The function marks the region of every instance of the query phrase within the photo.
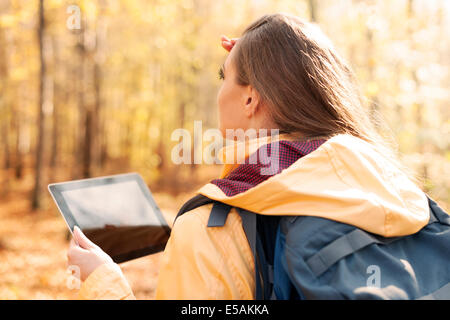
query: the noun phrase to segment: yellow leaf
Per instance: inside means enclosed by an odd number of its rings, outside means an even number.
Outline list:
[[[14,81],[19,81],[24,80],[27,76],[27,71],[25,68],[17,67],[12,69],[11,70],[10,75],[10,79]]]
[[[0,15],[0,26],[6,28],[10,27],[14,27],[17,23],[18,22],[18,18],[15,16],[11,14],[2,14],[4,15]]]
[[[376,96],[379,91],[379,87],[377,83],[372,81],[373,82],[369,82],[366,89],[366,94],[369,96]]]
[[[445,158],[449,161],[450,161],[450,151],[447,151],[445,154]]]

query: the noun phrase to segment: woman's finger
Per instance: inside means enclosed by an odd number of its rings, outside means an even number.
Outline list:
[[[231,50],[234,46],[238,40],[240,38],[234,38],[230,39],[227,37],[223,35],[221,36],[222,46],[222,47],[229,52],[231,51]]]
[[[231,42],[227,41],[222,41],[222,46],[225,50],[229,51],[231,50],[233,46]]]
[[[86,249],[95,248],[96,246],[93,242],[89,240],[77,226],[75,226],[74,229],[74,237],[80,247]]]
[[[72,247],[68,249],[67,254],[67,265],[68,267],[76,265],[77,267],[78,265],[81,257],[82,257],[90,252],[90,251],[87,250],[80,247],[76,245],[73,245]]]
[[[222,43],[222,47],[227,51],[229,52],[231,48],[230,45],[226,44],[227,43]]]
[[[78,249],[83,251],[87,251],[87,250],[78,245],[78,244],[74,238],[72,238],[72,240],[70,242],[68,251],[78,250]]]
[[[75,238],[72,238],[69,245],[69,250],[70,250],[78,246],[74,239]]]

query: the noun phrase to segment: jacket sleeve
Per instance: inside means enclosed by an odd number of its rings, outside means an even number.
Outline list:
[[[127,281],[123,275],[118,265],[103,264],[92,272],[82,284],[78,296],[79,299],[86,300],[122,300],[135,299],[131,289]]]
[[[193,299],[254,299],[254,268],[253,257],[244,232],[242,226],[240,217],[234,209],[229,214],[225,226],[207,228],[210,207],[206,206],[189,212],[178,218],[172,230],[171,235],[161,258],[156,293],[156,299],[178,299],[182,300]],[[83,283],[79,293],[79,299],[135,299],[130,287],[118,265],[109,265],[105,264],[97,268]]]

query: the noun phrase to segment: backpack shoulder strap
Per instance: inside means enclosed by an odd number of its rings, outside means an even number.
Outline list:
[[[306,261],[307,264],[315,276],[318,277],[321,275],[337,262],[343,258],[373,243],[381,243],[381,241],[374,236],[360,229],[355,228],[353,231],[343,235],[320,250]]]
[[[178,212],[175,218],[174,222],[175,224],[176,219],[180,216],[187,212],[204,205],[215,202],[211,199],[201,194],[197,194],[197,195],[185,202]]]
[[[436,202],[429,197],[427,196],[429,204],[430,210],[430,221],[427,223],[430,224],[438,221],[439,222],[450,226],[450,215],[445,212]]]
[[[387,238],[375,235],[372,234],[361,229],[355,228],[354,230],[342,236],[323,248],[307,260],[306,262],[317,278],[337,262],[343,258],[354,253],[359,250],[367,246],[375,243],[380,244],[388,244],[402,238],[403,237],[393,237]],[[442,209],[432,200],[428,197],[430,212],[430,218],[427,225],[438,222],[446,223],[442,221],[447,217],[444,217]]]
[[[254,256],[255,266],[255,299],[269,299],[269,295],[265,292],[270,287],[266,287],[273,277],[267,273],[267,263],[263,247],[257,233],[257,214],[237,207],[236,210],[239,214],[241,218],[243,228],[252,252]],[[207,227],[221,227],[225,225],[229,213],[233,207],[224,203],[211,199],[203,195],[198,194],[186,202],[180,209],[175,219],[187,212],[207,204],[213,203],[213,205],[208,221]]]
[[[207,226],[210,227],[219,227],[224,226],[228,215],[232,207],[228,205],[209,198],[201,194],[197,194],[197,195],[185,202],[178,212],[175,220],[180,216],[187,212],[195,209],[204,205],[213,203],[213,207],[210,214]]]
[[[176,216],[175,220],[180,216],[187,212],[207,204],[213,203],[213,207],[210,214],[207,227],[220,227],[225,225],[228,214],[231,210],[232,207],[228,205],[209,198],[201,194],[197,194],[197,195],[185,202],[178,212]],[[241,217],[244,230],[251,247],[252,251],[254,251],[256,240],[256,216],[255,214],[239,208],[236,208]]]

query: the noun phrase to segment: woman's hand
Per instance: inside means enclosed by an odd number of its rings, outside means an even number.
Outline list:
[[[231,50],[234,46],[238,39],[239,38],[234,38],[230,39],[227,37],[223,35],[221,37],[222,43],[222,47],[229,52],[231,51]]]
[[[83,281],[98,267],[106,263],[115,265],[110,256],[104,252],[101,248],[96,245],[85,236],[79,228],[75,226],[73,234],[74,236],[70,243],[70,246],[67,253],[68,261],[68,266],[75,266],[79,268],[80,274],[80,279]]]

